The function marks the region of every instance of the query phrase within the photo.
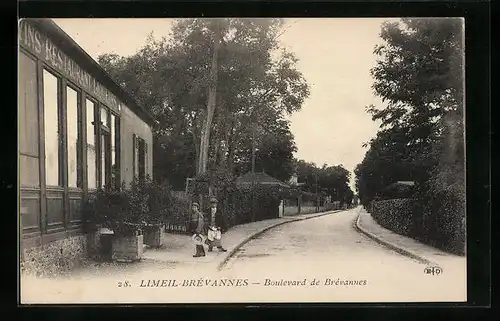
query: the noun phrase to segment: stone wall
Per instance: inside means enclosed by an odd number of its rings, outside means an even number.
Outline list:
[[[39,276],[48,276],[67,271],[73,268],[83,265],[87,259],[87,245],[88,235],[80,235],[52,242],[45,245],[22,250],[22,255],[23,259],[20,263],[20,267],[21,273],[31,274]]]
[[[300,214],[298,212],[298,206],[296,205],[294,206],[285,206],[284,209],[284,213],[283,211],[284,216],[289,216],[296,215]]]

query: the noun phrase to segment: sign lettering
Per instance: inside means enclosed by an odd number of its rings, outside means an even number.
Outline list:
[[[19,27],[19,44],[26,48],[55,69],[63,74],[111,108],[118,110],[120,102],[115,96],[58,47],[45,35],[31,25],[25,20],[21,20]]]

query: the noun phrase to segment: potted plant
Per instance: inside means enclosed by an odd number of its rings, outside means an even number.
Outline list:
[[[83,205],[83,221],[84,231],[87,235],[87,243],[88,255],[92,258],[100,260],[111,260],[112,256],[112,250],[111,246],[112,242],[113,231],[108,228],[110,218],[116,216],[113,212],[114,208],[112,205],[113,193],[104,189],[98,189],[90,192],[87,199]]]
[[[144,194],[144,196],[147,200],[148,211],[146,215],[146,225],[144,229],[144,242],[147,246],[158,248],[163,245],[164,232],[163,225],[165,224],[168,213],[168,211],[171,201],[171,195],[169,186],[165,183],[161,184],[157,183],[148,176],[145,181],[141,190]]]
[[[130,189],[125,189],[123,183],[121,188],[109,188],[99,189],[94,192],[89,203],[91,215],[90,220],[93,226],[98,226],[100,230],[106,230],[110,232],[105,235],[101,234],[101,255],[106,255],[111,251],[111,259],[115,261],[131,262],[140,259],[144,250],[142,230],[144,226],[144,218],[147,211],[147,201],[141,193],[139,188],[135,182],[133,182]],[[109,252],[104,248],[110,248]]]
[[[109,217],[106,221],[106,227],[109,227],[114,233],[112,245],[112,258],[114,261],[129,262],[140,260],[144,251],[144,237],[143,233],[145,225],[145,221],[148,211],[147,198],[143,190],[143,185],[139,183],[135,178],[130,185],[129,189],[122,188],[109,193],[112,194],[110,205],[110,212],[115,217]]]

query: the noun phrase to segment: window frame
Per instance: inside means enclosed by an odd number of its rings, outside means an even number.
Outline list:
[[[114,128],[114,136],[110,137],[114,137],[115,157],[115,164],[116,168],[114,169],[116,174],[114,184],[114,188],[119,189],[121,188],[121,173],[120,150],[120,127],[121,121],[119,113],[114,111],[110,109],[110,126],[114,115],[115,124],[114,122],[114,127],[110,127],[110,129]],[[111,149],[111,174],[113,178],[113,160],[112,147]]]
[[[98,176],[100,173],[98,169],[100,164],[98,159],[99,155],[99,144],[98,139],[99,125],[96,119],[96,114],[99,107],[99,101],[84,91],[84,95],[83,99],[85,103],[85,116],[88,109],[87,101],[90,101],[93,105],[93,119],[91,123],[93,127],[94,144],[95,152],[94,169],[95,167],[95,187],[91,188],[88,185],[88,168],[89,170],[88,161],[88,126],[88,120],[86,116],[85,118],[85,126],[84,130],[85,134],[85,156],[87,159],[87,166],[85,175],[87,175],[85,188],[89,191],[99,189],[99,178]]]
[[[18,132],[18,147],[19,153],[18,162],[20,167],[21,156],[37,160],[37,184],[34,185],[25,183],[21,181],[21,177],[19,174],[19,184],[22,189],[28,189],[32,188],[37,189],[41,189],[42,184],[41,177],[41,169],[40,165],[42,156],[42,152],[40,149],[42,138],[40,134],[41,129],[44,128],[40,122],[40,117],[44,117],[43,113],[40,111],[39,104],[40,96],[43,96],[43,92],[39,92],[38,76],[39,68],[39,60],[35,55],[21,47],[19,47],[18,68],[18,74],[21,67],[20,56],[23,55],[28,59],[32,61],[34,65],[34,71],[35,101],[37,124],[36,132],[38,136],[35,147],[37,155],[21,149],[20,142],[20,135]],[[18,122],[18,128],[21,127],[20,121],[19,98],[19,91],[18,94],[18,108],[17,112]],[[18,91],[20,90],[19,85],[20,80],[18,75]]]
[[[134,133],[133,136],[133,175],[134,179],[138,179],[140,183],[145,180],[148,175],[148,164],[147,166],[148,158],[147,160],[148,150],[147,152],[148,145],[145,139],[138,135]],[[141,157],[143,160],[143,165],[141,168]],[[137,157],[136,154],[136,148],[137,150]],[[141,169],[144,171],[141,173]],[[135,174],[137,170],[137,175]],[[136,158],[139,157],[139,159]]]
[[[65,185],[64,178],[64,149],[65,139],[63,123],[64,122],[63,115],[63,80],[66,79],[62,74],[43,61],[41,71],[42,92],[40,94],[42,98],[43,108],[43,113],[42,118],[44,122],[43,124],[44,142],[45,149],[44,154],[44,161],[45,165],[44,169],[45,173],[45,181],[44,183],[47,189],[58,190],[63,190]],[[45,121],[46,104],[45,103],[45,88],[44,71],[48,72],[57,79],[57,114],[58,118],[57,122],[58,138],[58,185],[47,184],[47,182],[46,139],[47,127]]]
[[[83,190],[83,148],[86,147],[86,134],[85,137],[85,144],[83,144],[83,125],[82,127],[83,118],[82,111],[83,113],[82,102],[82,98],[84,95],[84,91],[74,83],[66,79],[66,86],[65,91],[69,87],[77,93],[77,136],[78,134],[77,143],[77,186],[69,186],[69,142],[68,117],[66,117],[66,144],[68,149],[66,157],[68,163],[67,172],[67,184],[70,190]],[[66,101],[64,105],[67,113],[68,108],[67,103],[68,101],[67,94],[65,95]]]

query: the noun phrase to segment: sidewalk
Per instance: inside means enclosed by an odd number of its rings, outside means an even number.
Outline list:
[[[443,266],[443,265],[450,266],[450,265],[457,266],[457,264],[466,264],[466,259],[464,257],[448,253],[417,241],[411,238],[397,234],[379,225],[365,209],[361,207],[360,208],[359,214],[355,222],[356,228],[379,243],[384,245],[400,253],[416,260],[423,264]]]
[[[206,252],[206,257],[195,258],[192,256],[194,253],[194,247],[190,235],[165,234],[164,245],[161,249],[147,249],[143,256],[143,260],[148,261],[171,263],[178,265],[191,266],[195,262],[197,267],[204,267],[210,269],[220,269],[236,250],[251,239],[273,227],[290,222],[331,214],[338,211],[329,211],[320,213],[306,214],[260,221],[234,226],[224,233],[222,239],[222,243],[227,252],[220,252],[216,249],[212,252]]]

